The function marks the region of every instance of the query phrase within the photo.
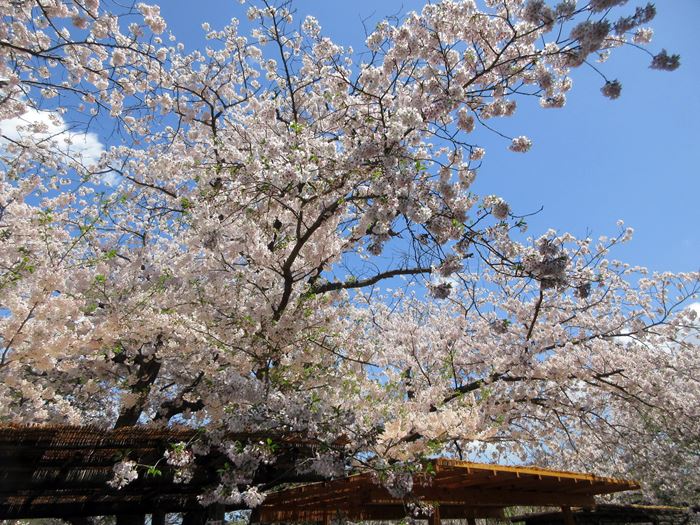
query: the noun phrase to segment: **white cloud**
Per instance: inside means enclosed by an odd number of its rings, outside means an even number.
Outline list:
[[[18,141],[30,138],[34,140],[43,140],[50,144],[52,148],[72,159],[78,161],[86,166],[96,164],[105,148],[95,133],[87,132],[77,132],[70,129],[61,115],[55,112],[41,111],[34,109],[30,109],[21,116],[10,119],[0,120],[0,149],[10,141]]]

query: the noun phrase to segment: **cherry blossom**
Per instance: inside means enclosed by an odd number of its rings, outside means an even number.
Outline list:
[[[129,460],[122,460],[113,466],[114,474],[113,479],[108,482],[109,485],[115,488],[119,489],[125,486],[138,477],[138,473],[136,467],[136,462]]]
[[[0,240],[0,421],[124,426],[181,424],[204,430],[193,442],[175,445],[163,459],[181,483],[188,483],[197,455],[215,456],[230,466],[200,500],[253,508],[273,484],[369,469],[398,495],[411,492],[410,473],[428,456],[531,462],[640,478],[647,499],[689,501],[696,485],[698,420],[698,322],[685,304],[698,296],[698,273],[654,274],[613,259],[615,247],[632,237],[624,225],[612,238],[578,238],[554,230],[525,239],[523,221],[500,196],[475,196],[471,184],[488,158],[476,138],[516,113],[518,101],[536,95],[544,108],[563,108],[574,69],[631,41],[638,47],[650,42],[654,6],[628,8],[623,1],[562,2],[489,0],[483,10],[470,0],[430,3],[396,21],[380,22],[357,52],[329,39],[313,17],[297,23],[290,2],[252,2],[239,9],[256,27],[244,35],[236,18],[226,26],[202,25],[209,46],[192,50],[170,33],[157,5],[138,3],[130,11],[117,3],[94,0],[0,0]],[[276,438],[290,433],[312,443],[284,478],[260,479],[281,460]],[[126,458],[115,465],[112,485],[121,488],[148,469]],[[526,135],[504,135],[502,154],[526,153],[533,144]],[[652,69],[675,70],[680,59],[664,50],[654,55]],[[103,129],[109,130],[88,154],[77,136],[96,138]],[[618,81],[606,81],[602,94],[613,99],[621,94]],[[244,443],[227,437],[237,433],[264,436]]]

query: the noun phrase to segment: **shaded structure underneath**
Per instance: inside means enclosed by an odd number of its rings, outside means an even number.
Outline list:
[[[60,517],[79,523],[82,516],[117,515],[119,525],[143,525],[146,514],[152,514],[152,524],[164,523],[164,512],[183,512],[186,525],[204,524],[206,520],[222,520],[224,511],[241,507],[215,505],[204,509],[197,497],[219,482],[219,473],[228,457],[213,447],[210,455],[196,457],[192,479],[187,483],[174,483],[173,469],[162,461],[164,452],[177,443],[189,443],[201,437],[195,430],[184,428],[125,427],[111,430],[92,427],[0,425],[0,519]],[[639,484],[631,481],[531,467],[508,467],[436,458],[423,471],[407,475],[413,488],[408,496],[400,497],[386,489],[373,473],[364,473],[337,480],[306,484],[271,493],[251,517],[251,522],[264,523],[304,521],[328,523],[332,519],[342,517],[354,520],[400,519],[410,514],[419,518],[429,518],[432,525],[437,525],[441,518],[465,518],[473,525],[476,518],[504,518],[504,508],[515,506],[561,506],[563,525],[576,525],[571,507],[593,508],[595,495],[637,489]],[[274,437],[277,450],[275,464],[262,466],[255,474],[253,483],[271,486],[307,482],[314,478],[297,474],[296,466],[301,459],[313,456],[316,443],[297,433]],[[119,490],[108,486],[116,462],[127,457],[143,466],[159,464],[160,475],[148,475],[143,467],[138,478]],[[230,434],[225,439],[242,443],[266,443],[271,437],[254,434]],[[525,525],[560,525],[544,521]],[[340,441],[332,446],[342,448]]]
[[[640,523],[647,523],[655,525],[683,525],[691,521],[691,515],[688,509],[680,507],[637,505],[625,505],[599,504],[592,508],[584,508],[573,510],[572,515],[573,520],[576,525],[610,525]],[[546,512],[517,516],[510,518],[511,522],[524,525],[564,525],[564,516],[562,512]]]
[[[514,506],[559,506],[567,517],[566,524],[571,525],[571,507],[594,507],[594,495],[637,489],[639,485],[632,481],[600,477],[592,474],[565,472],[533,467],[509,467],[443,459],[433,461],[430,473],[414,474],[411,494],[407,497],[395,497],[372,474],[366,473],[332,481],[311,484],[270,494],[259,508],[253,512],[251,522],[264,523],[299,521],[328,522],[333,519],[368,520],[400,519],[415,509],[419,509],[414,516],[431,519],[431,523],[438,523],[441,518],[465,518],[471,521],[477,518],[504,518],[504,508]],[[433,508],[429,512],[422,512],[420,508],[426,504]]]
[[[163,460],[163,453],[179,442],[188,443],[199,436],[197,431],[189,428],[173,428],[125,427],[117,429],[104,429],[96,427],[1,425],[0,430],[0,519],[97,516],[102,515],[138,515],[169,512],[203,512],[198,498],[207,488],[216,485],[219,479],[218,470],[225,466],[227,456],[216,449],[210,455],[196,458],[191,481],[187,483],[174,483],[174,469]],[[298,435],[275,436],[275,445],[279,447],[276,464],[261,467],[256,474],[256,483],[264,483],[270,480],[297,482],[315,479],[296,474],[295,466],[300,456],[307,457],[314,444]],[[107,485],[114,475],[113,466],[125,457],[142,465],[138,478],[119,490]],[[254,434],[231,434],[226,439],[243,443],[265,441],[271,437]],[[157,464],[160,473],[148,475],[146,466]]]

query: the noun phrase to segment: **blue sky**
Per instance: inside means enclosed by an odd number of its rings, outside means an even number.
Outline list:
[[[543,211],[529,220],[530,234],[537,235],[551,228],[581,236],[615,234],[618,218],[636,230],[634,241],[616,252],[618,258],[656,270],[693,271],[700,269],[700,240],[698,229],[700,186],[700,56],[698,52],[696,20],[700,19],[700,0],[676,0],[657,3],[658,15],[653,24],[655,35],[650,50],[681,54],[682,68],[672,73],[648,69],[649,55],[632,48],[618,50],[601,69],[610,78],[617,78],[624,84],[621,99],[608,100],[599,93],[604,80],[591,69],[573,72],[574,86],[565,108],[542,110],[536,104],[520,105],[515,117],[492,122],[508,135],[529,135],[535,144],[525,156],[507,151],[508,143],[483,129],[475,139],[488,149],[475,188],[480,195],[497,193],[510,202],[516,213],[529,213],[543,207]],[[297,0],[298,20],[311,13],[319,20],[326,34],[340,43],[361,49],[364,38],[362,19],[367,19],[370,28],[382,17],[421,8],[424,2],[413,0],[349,1]],[[162,12],[175,34],[191,48],[201,44],[201,22],[209,21],[215,29],[233,17],[245,18],[244,7],[232,0],[199,0],[196,5],[186,0],[161,1]],[[645,3],[631,1],[626,9]]]

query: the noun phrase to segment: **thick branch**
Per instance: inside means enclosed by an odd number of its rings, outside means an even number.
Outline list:
[[[157,349],[163,345],[160,335],[155,342],[155,351],[152,356],[148,357],[140,355],[134,360],[139,366],[137,373],[137,380],[130,388],[131,392],[138,395],[137,401],[130,406],[121,410],[118,418],[115,424],[114,428],[119,428],[127,426],[132,426],[137,423],[145,405],[151,387],[156,380],[160,371],[161,365],[161,361],[157,357]]]
[[[156,415],[155,420],[161,420],[163,419],[167,421],[173,417],[187,410],[194,412],[198,411],[204,408],[204,403],[200,398],[195,402],[188,401],[184,399],[184,395],[193,391],[201,381],[204,375],[204,372],[200,372],[192,383],[181,391],[179,395],[174,399],[169,400],[162,403]]]
[[[297,242],[285,262],[282,268],[282,274],[284,278],[284,287],[282,296],[278,305],[274,311],[273,319],[276,321],[280,320],[288,304],[292,293],[294,278],[292,268],[303,247],[309,240],[312,236],[337,209],[339,206],[339,202],[333,202],[323,209],[323,210],[316,219],[307,229],[303,235],[299,235],[299,231],[302,221],[300,216],[297,228]]]
[[[192,412],[196,412],[204,408],[204,402],[200,399],[195,402],[187,401],[181,398],[170,400],[162,403],[155,418],[156,421],[161,420],[169,421],[171,418],[188,410]]]
[[[373,285],[382,280],[402,275],[410,275],[429,274],[433,271],[431,267],[419,267],[415,268],[399,269],[382,272],[366,279],[345,281],[346,282],[333,282],[314,286],[311,290],[315,293],[322,293],[344,289],[349,289],[360,288]]]

